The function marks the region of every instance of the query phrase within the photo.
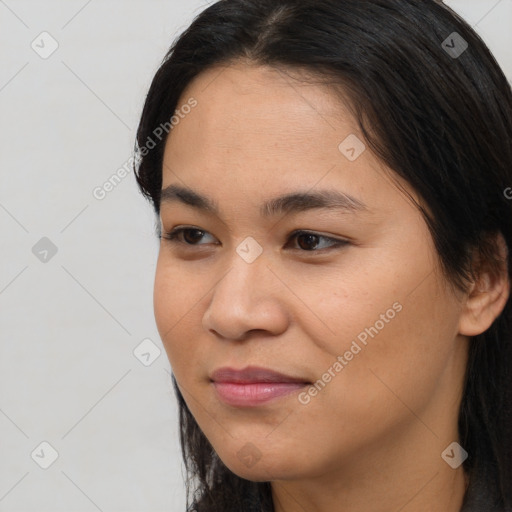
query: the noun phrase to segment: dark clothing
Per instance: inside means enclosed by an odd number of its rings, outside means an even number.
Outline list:
[[[498,501],[494,495],[494,492],[489,490],[490,486],[484,483],[484,479],[473,479],[470,484],[466,493],[462,507],[459,512],[512,512],[512,508],[504,508],[498,504]],[[247,512],[271,512],[272,509],[262,507],[258,497],[256,486],[251,486],[250,496],[248,502]],[[341,507],[338,511],[344,512]]]
[[[469,486],[460,512],[512,512],[511,508],[499,505],[499,501],[496,497],[494,491],[489,490],[494,486],[487,485],[483,479],[473,479]]]
[[[460,512],[512,512],[512,508],[500,505],[495,493],[495,486],[486,481],[484,478],[479,478],[473,477],[468,487]],[[267,503],[262,503],[260,496],[260,484],[253,482],[246,482],[245,491],[245,497],[242,507],[237,507],[237,512],[273,512],[273,507],[271,503],[270,492],[267,481],[267,488],[264,499]],[[206,505],[204,506],[196,505],[198,512],[209,511],[213,507]],[[341,504],[340,507],[336,512],[351,512],[344,510]],[[436,510],[440,510],[436,507],[432,508]]]

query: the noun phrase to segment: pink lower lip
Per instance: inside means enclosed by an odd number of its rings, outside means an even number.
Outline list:
[[[277,382],[253,383],[212,382],[220,398],[229,405],[250,407],[260,405],[273,399],[287,395],[308,385],[304,383],[287,383]]]

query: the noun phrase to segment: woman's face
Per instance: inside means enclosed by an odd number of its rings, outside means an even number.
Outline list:
[[[277,70],[240,64],[208,70],[194,80],[177,104],[182,117],[172,130],[165,146],[161,211],[162,237],[155,279],[154,304],[157,325],[175,376],[190,411],[222,460],[234,473],[251,480],[312,478],[347,471],[360,476],[369,463],[383,471],[390,460],[413,464],[445,464],[440,453],[456,438],[458,409],[466,360],[466,338],[458,334],[461,305],[441,276],[433,242],[420,212],[390,178],[391,174],[361,142],[363,138],[354,120],[333,93],[323,85],[300,82]],[[291,379],[259,373],[214,373],[220,369],[242,370],[257,367],[282,374]],[[176,227],[189,227],[172,241],[163,237]],[[212,208],[196,199],[203,195]],[[187,188],[187,195],[172,187]]]

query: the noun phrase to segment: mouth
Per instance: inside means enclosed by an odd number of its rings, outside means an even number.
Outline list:
[[[272,400],[283,397],[312,384],[304,378],[287,375],[269,369],[251,366],[241,370],[224,367],[213,372],[210,378],[219,399],[229,405],[239,407],[252,407],[264,404]]]

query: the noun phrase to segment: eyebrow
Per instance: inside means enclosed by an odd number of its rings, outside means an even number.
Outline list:
[[[368,207],[360,200],[346,193],[332,189],[312,191],[299,191],[283,195],[270,199],[261,206],[260,214],[263,218],[288,213],[298,213],[314,209],[321,209],[336,210],[347,213],[353,213],[369,211]],[[179,202],[209,213],[219,216],[219,207],[215,201],[187,187],[176,185],[170,185],[161,190],[160,201],[166,203]]]

